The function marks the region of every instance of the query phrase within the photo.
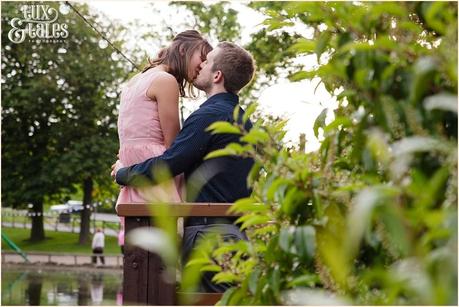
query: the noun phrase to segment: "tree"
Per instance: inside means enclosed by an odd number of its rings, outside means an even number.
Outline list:
[[[175,1],[170,4],[171,5],[179,7],[184,7],[192,13],[194,20],[194,24],[189,25],[193,28],[195,28],[202,33],[213,40],[222,41],[235,41],[240,39],[241,27],[237,20],[237,15],[238,13],[235,9],[231,8],[229,2],[221,2],[209,5],[202,2],[194,1]]]
[[[71,11],[68,15],[60,15],[57,22],[68,25],[68,37],[56,43],[50,43],[27,40],[18,44],[12,43],[7,36],[12,18],[20,16],[21,3],[2,3],[2,22],[3,30],[2,69],[4,73],[2,81],[3,104],[2,115],[2,201],[6,204],[17,206],[26,203],[32,203],[35,215],[32,219],[31,241],[44,239],[43,221],[42,217],[44,196],[56,197],[65,192],[71,191],[76,183],[82,184],[84,191],[80,243],[88,241],[90,208],[94,182],[100,186],[111,187],[112,183],[108,173],[117,151],[116,112],[120,84],[131,67],[116,56],[113,50],[99,48],[100,37],[81,18]],[[121,27],[115,24],[105,25],[101,30],[110,33],[109,37],[118,47],[122,46]],[[73,5],[93,24],[104,17],[89,14],[87,5]],[[58,9],[58,3],[45,3],[52,8]]]

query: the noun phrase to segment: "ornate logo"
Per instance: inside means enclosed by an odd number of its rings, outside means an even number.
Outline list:
[[[12,19],[11,22],[12,29],[8,32],[8,38],[14,43],[21,43],[25,40],[27,36],[31,39],[39,42],[43,39],[43,42],[59,42],[68,36],[68,25],[64,23],[56,23],[59,15],[58,11],[48,5],[36,4],[38,5],[25,5],[20,8],[23,14],[23,19],[17,17]]]

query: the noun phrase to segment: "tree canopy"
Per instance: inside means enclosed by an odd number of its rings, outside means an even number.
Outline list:
[[[23,3],[2,3],[2,54],[2,203],[6,205],[19,206],[29,203],[34,204],[34,212],[41,214],[44,197],[58,196],[63,192],[72,190],[76,184],[85,184],[88,189],[84,197],[85,206],[92,203],[93,184],[108,189],[113,189],[110,178],[107,174],[111,164],[115,159],[118,145],[116,127],[116,119],[119,87],[130,67],[124,62],[119,60],[113,50],[99,48],[99,42],[102,38],[71,10],[67,15],[60,14],[57,22],[67,24],[69,36],[56,43],[49,43],[28,39],[16,45],[7,38],[11,19],[20,16],[19,9]],[[121,27],[115,24],[99,29],[110,34],[110,38],[117,46],[122,46]],[[32,230],[32,239],[43,239],[43,227],[40,216],[35,216]],[[90,14],[87,5],[73,5],[94,24],[101,16]],[[89,209],[84,207],[85,221],[89,219]],[[51,8],[58,9],[59,3],[47,3]],[[87,240],[89,223],[87,224],[85,237],[83,241]]]

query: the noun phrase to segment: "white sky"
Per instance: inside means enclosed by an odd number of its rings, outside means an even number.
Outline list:
[[[318,150],[319,142],[314,136],[312,128],[315,119],[324,108],[336,108],[337,102],[326,90],[321,83],[317,88],[318,78],[312,81],[306,80],[299,82],[292,83],[285,79],[279,79],[277,84],[266,89],[259,93],[258,100],[262,111],[289,119],[286,129],[287,129],[286,141],[297,143],[300,133],[306,133],[306,151]],[[146,29],[138,28],[132,30],[138,33],[144,31],[161,31],[165,20],[169,24],[179,24],[190,17],[179,14],[168,6],[168,1],[154,1],[155,7],[160,10],[160,17],[154,10],[150,1],[104,1],[87,1],[90,6],[102,12],[110,18],[115,19],[126,26],[136,19],[153,25]],[[238,17],[242,30],[240,43],[247,43],[250,38],[250,34],[256,32],[262,27],[261,23],[264,19],[263,15],[243,5],[244,1],[232,1],[233,8],[239,11]],[[154,56],[158,47],[152,42],[135,40],[137,44],[150,55]],[[317,65],[315,56],[306,56],[300,60],[310,68]],[[200,98],[197,102],[186,104],[188,109],[195,109],[205,100]],[[294,29],[310,39],[311,31],[306,28],[300,29]],[[186,30],[176,27],[176,32]],[[205,1],[210,4],[217,1]],[[330,120],[330,116],[326,119]]]

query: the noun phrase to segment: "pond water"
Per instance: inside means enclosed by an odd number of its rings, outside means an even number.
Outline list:
[[[2,265],[1,276],[1,305],[82,305],[86,306],[99,305],[122,305],[122,274],[121,270],[98,270],[89,268],[76,270],[71,268],[52,268],[48,267],[10,266]]]

